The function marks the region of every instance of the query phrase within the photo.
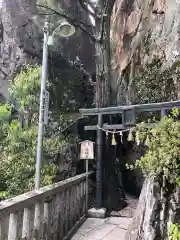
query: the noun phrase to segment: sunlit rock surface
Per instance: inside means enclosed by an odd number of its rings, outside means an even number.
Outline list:
[[[170,0],[117,0],[113,12],[111,29],[112,51],[112,89],[114,93],[112,101],[115,104],[130,104],[135,102],[135,94],[132,82],[134,73],[137,68],[151,62],[155,55],[156,56],[163,61],[163,68],[171,67],[175,63],[179,62],[180,58],[180,40],[179,42],[180,34],[180,20],[179,16],[180,6],[180,2],[177,0],[172,1]]]

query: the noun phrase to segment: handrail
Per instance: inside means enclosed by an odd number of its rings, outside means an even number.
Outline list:
[[[19,208],[22,209],[26,206],[33,204],[43,199],[44,200],[48,200],[50,199],[48,198],[57,193],[60,193],[70,186],[77,184],[82,181],[85,180],[86,176],[86,174],[84,173],[79,175],[78,175],[59,182],[54,184],[43,187],[38,190],[34,190],[15,197],[13,198],[8,199],[1,202],[0,203],[0,218],[5,214],[9,214],[18,210]],[[92,171],[88,173],[89,176],[92,175],[93,171]]]
[[[35,239],[51,239],[52,236],[61,240],[62,239],[66,238],[70,231],[71,233],[74,226],[86,215],[86,203],[85,199],[86,193],[86,173],[81,174],[54,184],[40,188],[39,190],[35,190],[15,197],[4,201],[0,202],[0,240],[5,240],[28,239],[26,240]],[[89,178],[93,174],[93,170],[88,173]]]

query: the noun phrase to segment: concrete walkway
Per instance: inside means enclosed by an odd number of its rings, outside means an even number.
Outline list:
[[[123,240],[125,236],[126,231],[131,219],[132,218],[116,217],[109,217],[111,218],[102,219],[92,218],[88,218],[77,232],[72,238],[72,240]]]
[[[112,212],[111,217],[103,219],[93,218],[88,218],[76,233],[71,239],[72,240],[123,240],[125,237],[126,231],[131,220],[134,214],[134,212],[136,208],[138,199],[127,196],[127,200],[126,201],[128,205],[125,208],[118,212]]]

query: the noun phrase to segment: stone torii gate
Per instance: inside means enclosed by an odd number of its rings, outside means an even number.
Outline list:
[[[173,101],[171,102],[166,102],[146,104],[142,104],[125,106],[118,106],[102,108],[83,109],[79,109],[81,116],[98,116],[98,126],[96,125],[90,126],[86,126],[85,125],[84,130],[93,131],[97,131],[96,147],[97,151],[96,156],[97,167],[96,174],[96,209],[97,211],[101,209],[102,207],[102,151],[102,145],[103,139],[102,132],[100,128],[102,128],[105,130],[124,130],[131,127],[136,126],[136,118],[139,113],[146,112],[160,112],[160,116],[162,117],[166,116],[169,111],[176,107],[176,108],[180,108],[180,101]],[[112,115],[115,114],[120,114],[121,116],[122,123],[120,124],[115,124],[111,125],[103,123],[103,116],[106,115]],[[98,212],[96,212],[96,217],[98,214]]]

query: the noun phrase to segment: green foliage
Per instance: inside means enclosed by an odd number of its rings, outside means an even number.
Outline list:
[[[56,72],[55,74],[56,78],[53,83],[52,89],[53,93],[53,104],[54,106],[58,106],[58,110],[60,109],[62,112],[67,113],[74,112],[78,112],[78,109],[83,107],[85,108],[90,107],[93,100],[94,95],[93,92],[93,88],[90,84],[89,80],[87,79],[81,79],[84,77],[76,70],[67,70],[67,66],[66,69],[62,69],[60,73]]]
[[[41,68],[35,68],[27,66],[19,75],[17,75],[10,91],[11,95],[18,101],[21,111],[22,112],[26,111],[28,114],[31,113],[30,124],[26,125],[22,128],[18,120],[14,120],[9,123],[7,121],[11,113],[11,107],[7,104],[0,106],[0,153],[1,151],[0,160],[0,199],[14,196],[33,189],[34,187],[35,165],[37,138],[37,125],[38,107],[40,87],[40,76]],[[63,151],[63,147],[68,144],[62,136],[54,136],[47,127],[44,138],[43,161],[41,171],[41,186],[51,184],[57,170],[57,166],[54,162],[57,156]]]
[[[3,104],[5,105],[0,105],[0,121],[1,123],[9,117],[11,113],[11,106],[8,104]]]
[[[171,68],[163,69],[163,65],[161,61],[160,60],[155,58],[151,63],[146,65],[145,67],[141,67],[137,69],[134,77],[134,82],[136,90],[136,102],[139,103],[160,102],[166,101],[177,100],[178,98],[178,87],[180,84],[179,80],[180,78],[180,71],[179,64],[174,64]]]
[[[5,140],[6,144],[3,148],[1,147],[1,159],[0,175],[2,180],[3,178],[4,189],[1,188],[1,190],[6,190],[9,196],[13,196],[24,192],[33,189],[34,183],[35,163],[37,131],[37,126],[35,125],[31,126],[27,128],[21,128],[19,121],[13,121],[9,126],[8,134]],[[56,154],[60,151],[61,147],[60,143],[56,138],[54,141],[44,138],[44,152],[48,153],[42,167],[41,178],[42,176],[42,185],[47,185],[52,183],[52,179],[56,172],[57,168],[56,164],[49,164],[46,160],[50,158],[54,158]]]
[[[170,226],[169,231],[169,240],[180,240],[180,226],[177,224],[173,224],[173,222]]]
[[[39,99],[40,87],[41,81],[40,83],[41,75],[41,67],[35,67],[26,66],[21,73],[16,76],[14,80],[14,84],[12,86],[9,90],[12,97],[13,98],[17,100],[20,106],[20,110],[24,112],[24,111],[37,110]]]
[[[145,176],[158,176],[162,171],[170,183],[177,183],[180,175],[180,154],[179,150],[180,144],[180,122],[178,119],[179,110],[178,112],[175,108],[170,116],[163,118],[157,126],[149,130],[146,129],[140,126],[138,128],[141,134],[141,140],[145,138],[145,136],[149,136],[150,140],[147,152],[145,154],[141,159],[136,161],[136,167],[140,167]]]
[[[11,107],[7,104],[3,104],[5,105],[0,105],[0,143],[2,139],[3,140],[7,133],[8,125],[9,124],[5,121],[10,117],[11,111]],[[2,142],[1,144],[3,144]]]

